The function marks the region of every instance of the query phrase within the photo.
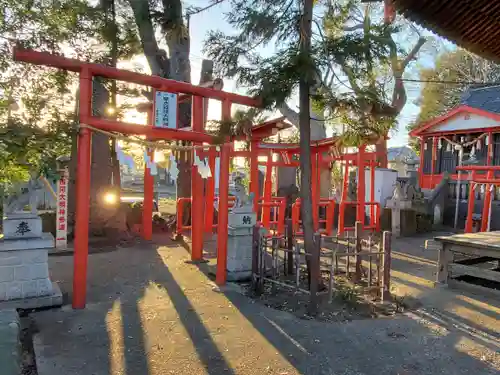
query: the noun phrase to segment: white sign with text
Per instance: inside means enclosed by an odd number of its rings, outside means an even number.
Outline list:
[[[164,128],[177,129],[177,95],[173,93],[168,92],[156,91],[155,95],[154,106],[155,115],[154,122],[154,127]]]

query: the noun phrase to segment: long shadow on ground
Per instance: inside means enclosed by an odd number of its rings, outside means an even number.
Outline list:
[[[357,374],[438,374],[446,369],[446,373],[467,374],[498,374],[498,367],[494,368],[489,362],[500,349],[498,333],[450,312],[430,309],[431,313],[422,309],[407,315],[373,320],[358,320],[353,322],[331,324],[308,320],[299,320],[289,314],[263,308],[239,293],[230,287],[224,289],[227,297],[252,324],[301,374],[330,374],[334,373]],[[208,275],[209,267],[200,264],[199,269]],[[485,314],[498,319],[498,314],[490,310]],[[432,260],[420,259],[422,263],[433,266]],[[464,337],[472,340],[474,344],[462,342]],[[415,283],[413,286],[427,292]],[[482,313],[486,313],[484,309],[479,308]]]
[[[299,319],[287,313],[267,308],[243,295],[232,290],[221,294],[214,292],[208,279],[200,275],[195,266],[185,264],[186,254],[181,247],[158,248],[147,245],[141,246],[105,254],[92,254],[89,259],[88,306],[86,310],[74,311],[68,308],[57,311],[47,311],[34,314],[41,332],[35,340],[42,361],[39,365],[40,375],[65,374],[86,375],[90,374],[101,375],[225,374],[259,375],[263,373],[294,375],[353,374],[374,375],[385,374],[426,375],[439,374],[445,371],[451,374],[497,374],[487,362],[474,359],[460,342],[463,333],[438,321],[424,322],[404,316],[389,319],[361,320],[349,323],[325,323]],[[61,284],[63,290],[71,291],[72,257],[51,258],[52,277]],[[220,309],[221,314],[214,303],[230,305]]]
[[[107,375],[112,374],[142,375],[170,373],[187,373],[182,371],[190,367],[194,370],[193,374],[199,373],[200,366],[206,374],[214,375],[234,373],[201,320],[196,310],[184,293],[155,247],[146,245],[142,248],[123,249],[107,254],[92,253],[89,258],[88,306],[85,310],[75,311],[67,307],[60,310],[35,313],[40,333],[35,340],[40,354],[39,365],[40,375],[60,373]],[[71,301],[71,257],[51,258],[52,277],[59,282]],[[184,357],[177,355],[184,347],[186,352]],[[189,352],[193,347],[196,354],[189,356]]]

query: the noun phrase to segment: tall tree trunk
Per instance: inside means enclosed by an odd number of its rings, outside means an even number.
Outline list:
[[[118,28],[116,22],[116,7],[115,0],[110,0],[109,6],[109,10],[110,15],[106,14],[106,22],[111,22],[111,26],[107,28],[112,30],[111,41],[111,49],[110,53],[111,57],[111,66],[117,67],[118,55]],[[120,165],[117,157],[116,148],[117,139],[113,138],[110,145],[111,149],[112,177],[113,186],[120,189],[121,185]],[[110,104],[113,111],[112,118],[116,120],[117,112],[117,85],[116,80],[111,80],[111,102]]]
[[[299,81],[299,106],[300,110],[299,115],[300,147],[301,153],[300,158],[301,180],[301,188],[300,190],[305,252],[310,254],[314,252],[314,242],[313,237],[314,231],[312,209],[311,170],[311,158],[310,143],[311,137],[310,114],[310,69],[312,65],[310,53],[311,47],[311,31],[313,0],[304,0],[304,8],[302,17],[301,28],[300,54],[305,67]],[[311,277],[311,268],[308,261],[309,281],[310,285]]]
[[[163,10],[163,20],[162,29],[169,52],[169,57],[167,58],[165,51],[161,50],[156,39],[148,0],[129,0],[139,31],[140,40],[152,74],[180,81],[191,82],[191,73],[189,57],[190,49],[189,29],[184,23],[182,15],[182,5],[181,0],[162,0]],[[189,197],[191,193],[191,156],[189,152],[180,152],[178,163],[179,174],[177,180],[177,197]],[[178,115],[179,127],[188,127],[191,123],[191,100],[178,105]],[[187,212],[185,217],[189,217],[189,212]]]
[[[179,81],[191,82],[191,72],[189,59],[190,47],[190,41],[188,31],[182,22],[175,31],[167,33],[166,38],[169,51],[170,71],[169,78]],[[177,198],[186,197],[191,197],[191,178],[192,156],[190,151],[181,151],[178,163],[179,174],[177,180]],[[178,126],[182,128],[191,126],[191,100],[188,100],[178,105]],[[186,219],[190,217],[190,211],[184,213]]]
[[[388,158],[387,151],[388,153],[387,145],[387,141],[385,137],[375,144],[375,149],[377,154],[378,162],[380,163],[380,167],[383,168],[387,168],[388,166]]]
[[[126,232],[125,214],[120,209],[120,205],[113,206],[105,204],[103,200],[104,194],[112,187],[112,162],[110,148],[110,140],[108,136],[93,131],[92,138],[91,183],[90,186],[90,212],[89,233],[92,235],[108,235]],[[92,111],[94,116],[104,116],[109,102],[109,93],[104,86],[100,79],[94,78],[93,85],[93,106]]]

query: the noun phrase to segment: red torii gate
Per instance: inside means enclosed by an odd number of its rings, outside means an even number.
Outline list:
[[[230,119],[232,103],[256,107],[260,106],[260,101],[249,97],[198,86],[183,82],[123,70],[99,64],[94,64],[43,52],[14,48],[14,60],[33,64],[53,67],[79,73],[79,123],[101,130],[126,134],[143,135],[152,140],[158,139],[191,141],[196,145],[212,142],[212,137],[203,131],[203,98],[210,98],[222,101],[222,120]],[[92,90],[92,78],[98,76],[148,86],[156,90],[192,95],[192,127],[191,131],[153,127],[94,117],[91,110]],[[91,141],[91,129],[81,126],[78,135],[76,201],[73,290],[73,308],[84,308],[86,303],[87,263],[88,259],[88,236],[90,185]],[[228,193],[229,165],[231,145],[226,144],[221,147],[221,173],[219,193],[222,198],[220,202],[218,239],[217,283],[224,284],[226,276],[227,249]],[[192,183],[192,210],[198,213],[193,216],[192,229],[193,233],[192,260],[202,260],[204,216],[199,213],[203,208],[203,184],[198,180],[202,178],[196,173]],[[151,238],[153,187],[152,178],[146,174],[144,194],[143,235],[147,240]]]
[[[488,231],[488,226],[490,218],[491,194],[490,185],[500,186],[500,179],[495,179],[495,172],[500,172],[500,166],[487,166],[471,165],[469,166],[460,166],[455,169],[458,171],[463,171],[470,172],[469,181],[469,191],[467,215],[465,230],[465,233],[471,233],[473,229],[473,218],[475,198],[474,188],[474,184],[486,184],[481,222],[481,231],[483,232]],[[478,177],[477,172],[486,172],[486,179],[482,176]],[[459,199],[458,195],[456,199]]]
[[[356,166],[364,172],[364,167],[369,167],[371,184],[370,201],[366,203],[365,194],[365,173],[359,173],[358,190],[356,205],[356,220],[364,223],[365,215],[365,206],[370,204],[370,218],[375,218],[374,191],[375,168],[378,164],[377,159],[380,155],[376,152],[367,152],[365,147],[378,141],[374,139],[358,147],[357,152],[344,154],[339,151],[340,137],[335,136],[316,141],[311,141],[310,146],[311,150],[312,184],[311,188],[314,220],[316,227],[318,222],[318,211],[320,178],[321,170],[324,166],[336,161],[345,162],[345,168],[341,206],[341,212],[339,212],[339,229],[344,229],[343,211],[342,207],[346,204],[347,195],[346,191],[349,165]],[[299,167],[301,163],[297,160],[293,160],[293,156],[300,155],[300,146],[295,143],[270,143],[262,142],[260,137],[252,137],[250,151],[233,151],[232,156],[250,157],[250,191],[254,193],[254,210],[258,213],[258,203],[260,198],[258,180],[258,165],[266,165],[266,172],[263,195],[264,201],[269,201],[271,197],[271,168],[276,167]],[[273,153],[284,153],[288,156],[286,161],[272,161]],[[267,161],[258,162],[258,156],[267,156]],[[256,125],[256,128],[268,123]]]
[[[99,130],[128,134],[143,135],[152,140],[159,139],[191,141],[196,145],[212,142],[212,137],[203,131],[203,97],[222,100],[222,120],[230,119],[231,107],[232,103],[256,107],[262,105],[258,99],[154,76],[127,71],[99,64],[94,64],[47,53],[17,48],[14,51],[14,60],[53,67],[79,73],[79,103],[79,117],[81,125],[87,125]],[[149,118],[149,126],[145,126],[92,116],[91,104],[92,96],[92,78],[98,76],[148,86],[156,90],[192,95],[192,128],[182,130],[153,127],[151,112]],[[91,129],[85,126],[81,126],[78,134],[76,203],[74,259],[73,300],[73,308],[84,308],[86,301],[86,291],[88,247],[89,196],[91,151]],[[216,283],[224,285],[226,278],[228,219],[228,192],[229,166],[232,149],[232,144],[226,144],[221,147],[220,160],[219,211],[217,265]],[[202,212],[204,208],[203,195],[203,184],[200,175],[194,172],[192,182],[192,228],[192,246],[191,257],[193,261],[202,260],[204,222]],[[146,167],[144,185],[143,228],[142,232],[145,239],[151,239],[152,225],[153,178]],[[259,133],[268,134],[270,126],[256,127],[252,129],[251,149],[249,153],[251,169],[250,190],[254,192],[258,191],[258,177]],[[357,217],[364,218],[364,173],[359,173]],[[332,138],[311,143],[316,155],[320,155],[319,151],[332,146]],[[364,165],[365,161],[372,158],[365,151],[365,146],[361,146],[356,156],[359,165]],[[320,163],[316,157],[316,177],[313,181],[317,180]],[[300,152],[296,146],[292,152]],[[345,161],[350,158],[345,154]],[[323,162],[330,161],[327,157]]]

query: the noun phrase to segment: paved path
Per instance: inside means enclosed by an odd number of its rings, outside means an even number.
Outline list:
[[[263,374],[366,375],[499,374],[493,353],[499,349],[498,332],[472,336],[449,322],[430,317],[420,312],[397,317],[335,324],[301,320],[286,313],[267,308],[233,291],[222,293],[213,290],[213,283],[193,265],[186,264],[187,254],[183,248],[174,246],[156,248],[144,246],[99,254],[92,254],[89,259],[89,304],[87,310],[73,311],[70,307],[34,313],[39,330],[35,342],[39,375],[67,374],[78,375],[162,375],[167,374],[186,375],[209,374],[259,375]],[[72,257],[50,257],[52,278],[59,282],[63,291],[71,291]],[[482,314],[499,317],[497,312],[481,307]]]
[[[436,279],[438,251],[424,248],[425,239],[430,239],[440,234],[434,233],[421,236],[393,240],[393,252],[391,279],[394,288],[393,292],[400,296],[404,296],[408,303],[414,307],[422,306],[418,311],[425,315],[435,315],[435,321],[444,321],[466,332],[477,331],[486,336],[495,337],[500,345],[500,300],[493,298],[489,298],[481,294],[472,294],[460,289],[449,289],[435,288],[433,283]]]

